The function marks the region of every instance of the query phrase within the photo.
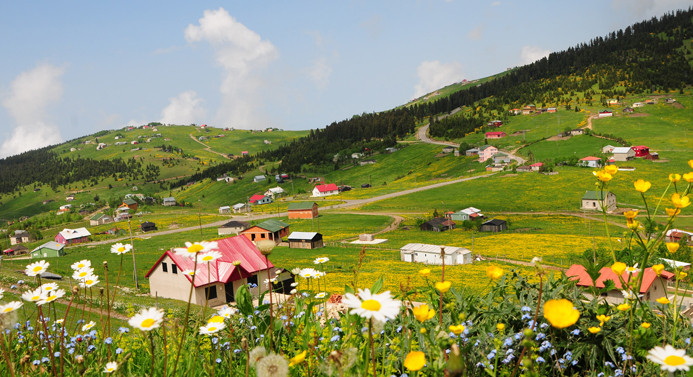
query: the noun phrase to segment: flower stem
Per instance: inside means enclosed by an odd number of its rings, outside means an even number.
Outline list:
[[[182,349],[182,345],[184,341],[185,337],[187,333],[188,323],[189,316],[192,296],[194,285],[195,277],[194,274],[191,278],[191,283],[187,305],[186,310],[185,318],[182,329],[176,357],[174,363],[173,371],[172,376],[176,376],[177,367]],[[195,272],[197,269],[197,257],[195,256],[194,266],[193,271]]]
[[[14,377],[15,375],[13,366],[10,360],[10,357],[7,348],[8,348],[4,334],[4,332],[0,331],[0,341],[2,345],[2,350],[3,356],[10,372],[11,377]]]

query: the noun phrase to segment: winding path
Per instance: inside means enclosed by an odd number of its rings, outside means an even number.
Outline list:
[[[189,135],[191,139],[205,147],[205,150],[212,153],[219,155],[224,158],[226,159],[230,159],[227,155],[220,152],[215,151],[211,149],[211,147],[195,138],[192,134],[189,134]]]

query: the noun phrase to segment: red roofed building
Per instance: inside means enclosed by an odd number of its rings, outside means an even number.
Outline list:
[[[667,281],[674,277],[673,273],[666,271],[662,271],[659,277],[651,268],[645,268],[640,293],[646,301],[653,301],[661,297],[665,296]],[[616,288],[606,293],[606,297],[610,297],[623,299],[621,279],[628,284],[630,278],[636,283],[639,273],[629,274],[625,272],[622,274],[620,280],[610,267],[603,267],[600,271],[600,275],[596,282],[596,288],[605,288],[605,281],[612,280]],[[595,285],[583,266],[574,263],[565,273],[571,280],[576,281],[577,285],[583,287],[591,287]]]
[[[499,139],[507,136],[508,135],[504,132],[500,131],[501,132],[487,132],[485,133],[485,137],[488,139]]]
[[[601,167],[601,158],[592,156],[581,158],[579,163],[582,167],[583,166],[594,168],[598,168]]]
[[[253,204],[254,205],[258,205],[272,203],[272,198],[261,194],[255,194],[249,198],[249,203]]]
[[[635,150],[635,157],[645,157],[649,155],[650,154],[649,149],[649,147],[642,145],[638,146],[633,146],[632,148],[634,152]]]
[[[536,162],[538,163],[531,164],[530,167],[532,171],[539,171],[543,165],[543,163],[541,162]]]
[[[256,295],[261,291],[267,291],[267,285],[262,282],[267,278],[267,270],[270,269],[270,274],[274,278],[276,269],[271,262],[267,263],[265,258],[254,244],[246,236],[236,236],[216,241],[222,257],[209,263],[209,271],[206,263],[198,263],[196,272],[194,276],[194,286],[192,302],[199,305],[205,305],[205,296],[208,295],[208,306],[215,306],[234,301],[234,294],[239,287],[245,284],[249,284],[251,293]],[[172,250],[168,250],[160,257],[145,276],[149,281],[151,295],[161,297],[187,301],[193,277],[182,272],[194,269],[194,259],[184,255],[178,255]],[[293,279],[289,273],[284,272],[280,275],[279,282]]]
[[[333,183],[329,183],[331,184],[316,185],[312,192],[312,196],[315,197],[321,197],[340,194],[337,185]]]

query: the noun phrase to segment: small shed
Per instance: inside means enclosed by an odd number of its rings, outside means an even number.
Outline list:
[[[113,218],[111,216],[101,213],[92,216],[89,220],[91,226],[103,225],[104,224],[113,222]]]
[[[313,232],[293,232],[288,236],[289,248],[296,248],[309,249],[322,248],[323,246],[323,237],[321,233]]]
[[[441,265],[443,262],[443,258],[441,258],[441,248],[444,252],[444,261],[446,265],[472,264],[472,254],[470,250],[462,247],[444,246],[416,243],[411,243],[402,247],[400,250],[401,261],[408,262],[418,262],[433,265]]]
[[[492,219],[487,221],[482,224],[479,230],[483,232],[500,232],[508,229],[507,227],[507,223],[505,220],[497,219]]]
[[[31,251],[31,255],[32,259],[39,258],[43,258],[60,257],[65,255],[64,246],[63,244],[60,244],[54,241],[49,241],[39,246]]]
[[[262,182],[266,181],[266,176],[262,175],[258,175],[253,178],[253,182],[258,183],[258,182]]]
[[[174,206],[176,205],[176,201],[174,197],[165,197],[162,202],[163,206]]]
[[[421,224],[420,229],[424,231],[434,231],[439,232],[447,230],[455,229],[455,222],[444,217],[437,217],[425,222]]]
[[[616,199],[615,195],[611,192],[607,191],[591,191],[587,190],[582,198],[581,205],[581,209],[601,211],[602,209],[602,204],[603,202],[607,212],[610,212],[616,209]]]
[[[219,214],[230,214],[231,212],[231,207],[229,206],[220,206],[218,210]]]
[[[141,225],[141,231],[144,232],[156,231],[157,229],[155,223],[147,221],[148,222],[143,222]]]
[[[232,209],[233,213],[237,213],[248,212],[250,211],[250,206],[246,203],[237,203],[232,206]]]
[[[250,227],[250,224],[246,222],[232,220],[222,225],[218,229],[218,235],[230,235],[232,234],[237,235],[244,230]]]

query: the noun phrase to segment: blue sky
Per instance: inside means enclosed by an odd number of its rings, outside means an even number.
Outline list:
[[[529,63],[553,51],[559,51],[654,16],[690,6],[690,0],[628,0],[565,2],[560,1],[364,1],[125,1],[115,2],[69,1],[0,2],[0,106],[0,158],[99,131],[155,121],[178,124],[203,123],[218,127],[303,129],[320,128],[359,113],[389,109],[447,84],[489,76],[511,67]]]

